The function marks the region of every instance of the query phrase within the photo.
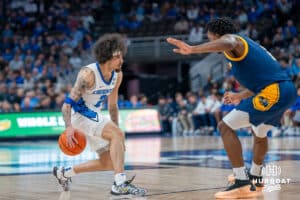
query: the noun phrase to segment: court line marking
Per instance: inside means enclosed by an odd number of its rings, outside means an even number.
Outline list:
[[[157,196],[162,195],[173,194],[180,193],[191,192],[198,191],[211,190],[220,189],[224,189],[227,187],[225,186],[226,187],[222,187],[206,188],[197,189],[187,190],[176,191],[170,192],[165,192],[154,194],[144,195],[147,196]],[[290,184],[300,184],[300,181],[291,181]],[[280,184],[283,185],[290,185],[288,184]]]

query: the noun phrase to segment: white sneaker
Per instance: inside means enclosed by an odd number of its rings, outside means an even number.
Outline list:
[[[53,174],[57,179],[59,183],[62,187],[64,191],[69,191],[69,183],[72,182],[71,178],[69,177],[65,177],[64,175],[65,171],[64,167],[61,167],[59,168],[55,166],[53,169]]]
[[[120,185],[116,185],[115,181],[113,185],[112,184],[111,193],[113,195],[118,196],[122,195],[127,196],[135,195],[133,196],[145,196],[146,194],[146,190],[144,188],[140,188],[135,186],[132,184],[130,183],[134,180],[135,176],[133,176],[132,179],[126,181],[122,184]]]

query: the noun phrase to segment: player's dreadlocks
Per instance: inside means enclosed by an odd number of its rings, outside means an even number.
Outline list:
[[[231,19],[229,18],[218,18],[210,21],[206,26],[206,30],[207,30],[212,33],[217,34],[219,34],[221,36],[227,34],[233,34],[237,32],[237,29],[235,25]]]

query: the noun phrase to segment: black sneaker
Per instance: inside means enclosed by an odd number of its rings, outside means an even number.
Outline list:
[[[250,172],[248,172],[248,175],[251,182],[256,186],[258,190],[260,190],[264,187],[263,180],[262,181],[263,177],[261,176],[255,176],[250,174]]]
[[[248,198],[257,197],[258,195],[256,191],[255,186],[249,181],[251,180],[243,180],[235,179],[234,183],[228,186],[224,191],[220,191],[215,194],[215,198],[228,199],[233,199]]]
[[[116,183],[113,184],[111,190],[111,194],[117,196],[122,195],[131,196],[129,195],[140,196],[145,196],[146,194],[146,190],[142,188],[137,187],[130,183],[134,180],[135,176],[134,176],[129,180],[125,181],[124,183],[120,185],[116,185]]]
[[[264,185],[262,179],[264,178],[261,176],[255,176],[250,174],[250,170],[246,170],[247,172],[247,174],[251,182],[252,183],[257,187],[258,191],[261,191],[263,189]],[[228,181],[231,185],[235,180],[235,178],[233,174],[232,174],[228,176]]]

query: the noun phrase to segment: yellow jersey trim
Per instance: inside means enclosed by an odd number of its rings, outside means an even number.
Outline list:
[[[249,48],[248,44],[246,40],[240,36],[236,36],[244,43],[244,51],[242,55],[243,56],[241,56],[237,58],[232,57],[230,56],[225,52],[223,52],[226,58],[232,61],[237,61],[235,62],[243,60],[247,55],[249,50]]]

